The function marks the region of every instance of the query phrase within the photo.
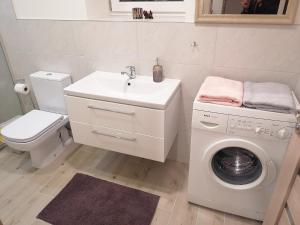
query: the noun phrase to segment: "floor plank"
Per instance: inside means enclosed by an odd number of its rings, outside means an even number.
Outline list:
[[[199,207],[198,210],[197,221],[196,225],[224,225],[225,221],[225,214],[221,212],[211,210],[203,207]]]

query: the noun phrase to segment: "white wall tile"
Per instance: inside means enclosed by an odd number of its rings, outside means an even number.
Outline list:
[[[214,53],[216,36],[216,28],[213,26],[198,26],[194,24],[174,23],[138,23],[138,36],[139,58],[143,60],[153,60],[157,57],[169,63],[175,63],[199,65],[207,66],[210,65],[214,57]],[[199,46],[195,48],[191,47],[193,41],[197,42]]]
[[[12,47],[16,50],[22,53],[31,54],[53,54],[76,55],[76,49],[73,30],[71,21],[58,21],[36,20],[38,21],[30,20],[17,20],[8,22],[4,29],[2,33],[6,41],[6,45]]]
[[[299,43],[300,37],[300,26],[261,26],[257,27],[251,26],[241,26],[229,27],[224,26],[219,28],[218,33],[215,66],[231,67],[277,71],[282,71],[300,73],[300,56],[299,58],[300,47]]]
[[[58,72],[72,74],[77,74],[77,71],[79,71],[79,66],[77,57],[73,56],[65,55],[60,55],[44,54],[46,55],[38,54],[24,54],[20,53],[20,54],[16,53],[17,54],[9,56],[12,57],[12,66],[14,69],[15,77],[17,78],[28,77],[32,73],[40,70]]]
[[[103,61],[124,60],[137,60],[137,44],[136,25],[135,23],[107,22],[74,22],[73,27],[78,52],[79,50],[78,54],[84,56],[93,60]]]
[[[91,59],[87,57],[83,56],[80,57],[79,65],[78,76],[76,80],[77,80],[97,70],[102,71],[107,71],[111,72],[120,73],[121,71],[125,71],[129,70],[126,67],[130,65],[135,66],[136,66],[137,70],[139,73],[137,59],[130,59],[129,57],[124,60],[113,58],[115,59],[102,59],[104,60]]]

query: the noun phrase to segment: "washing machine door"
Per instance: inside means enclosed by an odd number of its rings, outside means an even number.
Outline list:
[[[227,139],[218,142],[210,146],[205,152],[203,160],[203,163],[206,163],[208,172],[209,174],[215,181],[224,186],[233,189],[249,189],[263,185],[267,185],[274,181],[276,174],[276,168],[271,159],[262,148],[255,144],[245,140],[239,139]]]

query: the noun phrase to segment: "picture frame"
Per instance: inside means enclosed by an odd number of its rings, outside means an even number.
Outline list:
[[[245,24],[293,24],[295,17],[297,9],[298,4],[298,0],[289,0],[288,6],[286,12],[286,14],[282,15],[274,14],[276,15],[264,14],[225,14],[213,14],[209,13],[211,6],[212,0],[196,0],[196,11],[195,16],[196,14],[195,23],[210,23]]]

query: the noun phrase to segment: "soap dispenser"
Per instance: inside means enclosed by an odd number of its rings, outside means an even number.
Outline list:
[[[156,59],[156,65],[153,66],[153,81],[156,82],[162,82],[163,80],[163,68],[160,64],[159,66],[159,61],[157,57]]]

